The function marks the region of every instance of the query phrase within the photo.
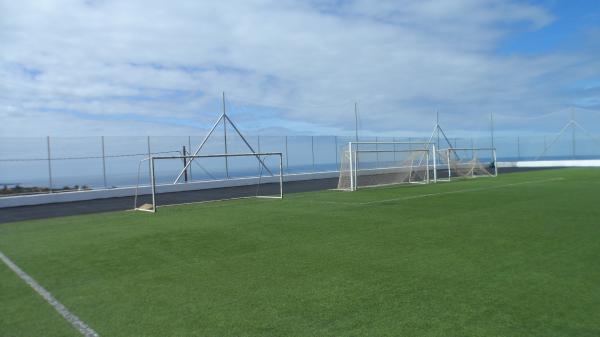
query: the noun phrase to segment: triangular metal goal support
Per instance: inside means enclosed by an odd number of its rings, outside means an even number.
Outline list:
[[[248,148],[256,157],[259,162],[266,171],[272,176],[274,175],[270,169],[266,165],[257,153],[249,143],[235,124],[229,117],[226,112],[224,107],[223,111],[208,133],[188,161],[177,177],[173,182],[173,184],[177,184],[188,168],[192,163],[195,158],[202,149],[220,123],[223,122],[225,139],[224,137],[225,145],[227,147],[227,138],[226,134],[227,126],[227,121],[232,126],[235,131],[240,137]],[[223,95],[223,108],[224,106],[224,93]]]
[[[443,139],[447,144],[449,149],[450,148],[454,148],[452,144],[445,133],[443,129],[439,123],[439,112],[436,111],[436,123],[432,132],[427,142],[426,143],[428,148],[431,146],[435,138],[437,138],[436,147],[437,150],[440,150],[440,135],[442,135]]]
[[[434,147],[436,151],[440,151],[440,134],[443,138],[447,144],[449,148],[454,148],[452,144],[439,123],[439,113],[440,112],[436,111],[436,123],[432,132],[429,138],[425,143],[425,149],[429,149],[432,145],[435,139],[437,138],[437,142],[436,142]],[[458,158],[458,154],[453,151],[452,153]],[[438,157],[434,154],[434,161]],[[420,160],[419,165],[423,164]]]
[[[556,136],[549,144],[545,146],[543,152],[535,158],[536,161],[540,159],[541,157],[545,156],[548,150],[563,136],[565,132],[571,128],[573,133],[572,137],[573,137],[572,141],[573,151],[573,157],[575,154],[575,131],[578,129],[591,139],[599,143],[600,143],[600,139],[599,139],[582,126],[572,117],[570,121],[562,128]]]

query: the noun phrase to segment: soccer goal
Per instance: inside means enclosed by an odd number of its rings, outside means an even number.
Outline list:
[[[248,198],[275,198],[279,199],[283,197],[283,157],[281,152],[264,152],[262,153],[245,153],[177,156],[154,156],[141,160],[138,166],[138,181],[135,188],[134,209],[142,211],[156,212],[159,207],[220,200]],[[193,179],[189,178],[184,182],[172,183],[173,179],[179,174],[183,166],[188,171],[193,164],[203,169],[194,171]]]
[[[497,177],[498,172],[496,162],[496,148],[449,148],[436,151],[437,165],[437,181],[449,181],[455,178]]]
[[[400,184],[425,184],[430,182],[430,169],[429,151],[424,143],[388,142],[350,142],[342,152],[338,185],[338,190],[354,191],[360,188]]]

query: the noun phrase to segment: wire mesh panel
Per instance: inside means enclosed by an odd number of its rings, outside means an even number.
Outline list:
[[[287,151],[288,155],[286,159],[288,164],[287,173],[305,173],[314,171],[314,156],[312,138],[311,136],[289,136],[287,140]]]
[[[48,159],[48,147],[47,138],[43,137],[4,137],[0,139],[0,183],[1,195],[11,195],[25,193],[36,193],[49,191],[51,178],[50,166]]]
[[[108,187],[134,186],[136,183],[135,170],[140,160],[149,156],[151,149],[149,146],[148,137],[140,136],[115,136],[113,137],[104,137],[104,150],[105,156],[104,160],[106,173],[106,182]],[[149,179],[145,174],[143,184],[149,184]]]
[[[96,187],[104,187],[101,137],[71,137],[67,138],[57,137],[50,138],[52,161],[52,168],[53,180],[55,187],[66,189],[72,188],[77,189],[86,189]]]
[[[336,137],[332,136],[315,136],[313,139],[313,144],[315,163],[315,171],[320,172],[334,171],[338,169],[338,166],[336,156]]]

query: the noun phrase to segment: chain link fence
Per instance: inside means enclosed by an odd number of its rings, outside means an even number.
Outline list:
[[[193,152],[203,140],[202,136],[150,137],[116,137],[0,137],[0,187],[5,195],[19,193],[46,193],[54,191],[111,188],[133,186],[137,183],[137,170],[139,161],[151,155],[179,155]],[[560,134],[517,136],[478,137],[460,138],[448,138],[452,146],[468,148],[481,147],[497,147],[498,161],[578,159],[600,159],[600,138],[593,134],[567,131]],[[335,171],[339,169],[340,154],[344,146],[356,138],[349,136],[251,136],[246,139],[257,152],[282,152],[284,156],[284,173],[290,174]],[[219,160],[203,166],[191,165],[190,178],[195,180],[227,178],[226,165]],[[359,141],[379,141],[414,142],[416,148],[430,137],[359,137]],[[157,172],[158,182],[172,182],[184,164],[176,163]],[[224,153],[224,139],[213,135],[200,154]],[[248,148],[233,136],[229,136],[227,153],[248,152]],[[148,174],[142,174],[142,184],[148,184]],[[442,148],[448,145],[441,143]]]

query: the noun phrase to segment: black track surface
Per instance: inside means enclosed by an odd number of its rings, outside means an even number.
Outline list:
[[[133,197],[120,197],[116,198],[110,198],[71,202],[4,208],[0,209],[0,223],[76,215],[115,211],[129,210],[133,208],[134,201]],[[185,192],[157,194],[158,205],[164,205],[225,199],[233,197],[251,196],[256,195],[256,187],[250,186],[242,186],[238,187],[220,188]],[[337,188],[338,178],[333,178],[288,182],[284,183],[284,194],[332,189]],[[547,169],[545,168],[505,168],[499,170],[501,174],[534,170]],[[278,185],[272,184],[263,187],[262,193],[276,194]],[[149,197],[145,196],[137,203],[149,202]]]
[[[134,205],[134,197],[119,197],[81,201],[5,208],[0,209],[0,223],[65,216],[115,211],[128,210],[132,209]],[[257,191],[255,186],[242,186],[236,187],[210,189],[182,192],[157,194],[157,205],[164,205],[225,199],[233,197],[255,196]],[[288,182],[284,183],[284,194],[331,189],[337,187],[338,178],[323,179]],[[269,184],[262,187],[260,194],[278,194],[278,184]],[[138,204],[149,202],[150,196],[143,196]]]

